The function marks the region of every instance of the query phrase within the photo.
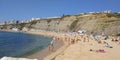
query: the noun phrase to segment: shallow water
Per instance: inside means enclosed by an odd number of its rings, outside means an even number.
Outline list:
[[[48,46],[51,40],[51,38],[39,35],[28,34],[15,32],[14,33],[12,32],[0,32],[0,57],[7,56],[17,57],[24,56],[34,53],[34,52],[39,50],[39,51],[43,49]]]

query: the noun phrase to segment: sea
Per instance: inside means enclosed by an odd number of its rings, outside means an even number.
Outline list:
[[[44,36],[40,35],[29,34],[18,32],[0,32],[0,58],[5,56],[12,57],[21,57],[30,55],[36,53],[38,51],[40,51],[47,47],[50,43],[51,40],[53,40],[49,37]]]

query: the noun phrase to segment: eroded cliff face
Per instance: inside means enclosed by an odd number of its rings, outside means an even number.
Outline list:
[[[80,15],[82,14],[78,15],[64,16],[60,18],[56,18],[42,19],[33,21],[29,23],[23,24],[25,25],[21,24],[17,25],[19,29],[20,27],[21,31],[23,27],[27,27],[29,30],[32,29],[42,30],[55,31],[64,32],[68,31],[72,31],[85,30],[89,32],[98,32],[98,33],[102,31],[103,31],[107,34],[114,34],[112,33],[116,34],[120,33],[120,14],[116,16],[115,14],[105,14],[102,13],[98,14],[88,14]],[[9,29],[12,27],[13,27],[13,25],[8,25],[3,27],[7,27],[5,28]],[[4,26],[0,26],[1,28]]]

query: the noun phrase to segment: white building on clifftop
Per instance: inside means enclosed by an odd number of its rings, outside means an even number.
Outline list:
[[[42,18],[33,18],[30,20],[40,20]]]
[[[110,10],[107,10],[103,11],[103,13],[112,13],[112,11]]]

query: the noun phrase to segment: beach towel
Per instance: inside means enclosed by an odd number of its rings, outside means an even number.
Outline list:
[[[89,51],[93,51],[97,53],[105,53],[107,52],[102,49],[96,50],[89,49],[91,50]]]
[[[106,51],[105,52],[102,48],[102,50],[100,49],[95,51],[98,53],[105,53]]]

